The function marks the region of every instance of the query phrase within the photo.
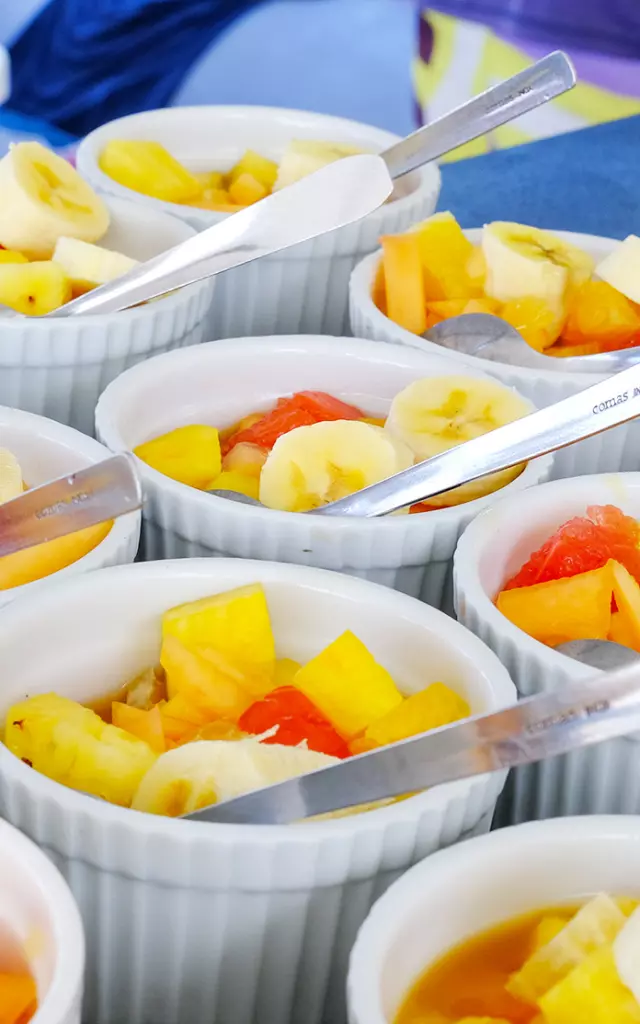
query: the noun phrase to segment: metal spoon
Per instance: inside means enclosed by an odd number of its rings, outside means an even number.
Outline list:
[[[450,318],[435,325],[423,334],[424,338],[447,349],[471,356],[514,365],[561,372],[576,372],[608,374],[617,372],[634,365],[640,361],[640,346],[611,352],[582,356],[563,357],[549,356],[532,349],[515,328],[498,317],[489,314],[475,313]]]
[[[479,716],[348,759],[315,772],[276,784],[187,815],[191,819],[210,822],[269,824],[284,824],[321,814],[409,794],[452,781],[539,761],[640,730],[640,666],[634,664],[610,673],[602,673],[582,683],[570,683],[553,692],[539,694],[504,710]]]
[[[46,542],[113,519],[141,508],[143,503],[143,494],[133,455],[120,454],[25,492],[21,496],[0,505],[0,557]]]
[[[607,671],[636,663],[640,660],[640,653],[625,646],[612,641],[604,640],[587,639],[572,641],[558,645],[555,649],[571,658],[596,669]]]

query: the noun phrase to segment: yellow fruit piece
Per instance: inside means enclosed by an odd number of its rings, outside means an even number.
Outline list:
[[[175,745],[180,745],[190,742],[223,740],[228,741],[235,741],[248,738],[250,734],[241,731],[235,723],[222,719],[218,719],[199,727],[196,727],[180,739]]]
[[[228,470],[230,471],[224,471],[207,485],[206,490],[223,490],[234,491],[248,496],[257,500],[259,495],[259,479],[254,475]]]
[[[162,672],[152,668],[147,668],[126,686],[126,705],[140,710],[147,711],[166,698],[166,684]]]
[[[228,191],[231,201],[239,205],[250,205],[261,200],[268,195],[268,189],[252,175],[248,173],[243,173],[230,183]]]
[[[240,205],[233,203],[226,189],[222,188],[205,189],[200,196],[193,200],[189,200],[186,205],[192,206],[196,208],[212,210],[216,212],[232,213],[244,208]]]
[[[622,564],[612,560],[613,580],[613,591],[617,607],[615,630],[620,635],[625,635],[631,641],[626,644],[635,650],[640,648],[640,585]]]
[[[374,722],[367,728],[364,738],[376,745],[390,744],[420,733],[440,727],[470,716],[469,704],[455,692],[443,683],[437,682],[427,688],[404,699],[402,703]]]
[[[23,264],[29,262],[27,257],[22,253],[14,250],[6,249],[0,249],[0,263],[14,263]]]
[[[472,1017],[466,1017],[456,1022],[456,1024],[509,1024],[511,1023],[504,1018],[486,1017],[487,1016],[479,1017],[474,1016]]]
[[[234,423],[229,426],[219,430],[220,441],[225,441],[230,438],[235,434],[252,426],[264,417],[264,413],[256,412],[244,417],[240,420]]]
[[[192,176],[198,181],[202,188],[203,192],[210,190],[225,190],[225,175],[219,171],[210,171],[206,172],[196,173]]]
[[[207,425],[194,424],[178,428],[134,448],[134,454],[154,469],[183,484],[203,489],[221,473],[221,456],[218,432],[215,428]]]
[[[26,488],[23,481],[21,467],[16,457],[12,452],[5,448],[0,448],[0,504],[10,501],[21,495]]]
[[[386,420],[385,418],[364,417],[362,421],[371,425],[383,428],[385,426]]]
[[[543,300],[535,297],[528,297],[507,302],[498,315],[517,330],[528,344],[537,351],[543,352],[554,344],[561,334],[564,317],[560,315]]]
[[[569,578],[564,578],[527,587],[510,589],[499,593],[496,603],[498,610],[515,625],[539,641],[551,646],[577,639],[607,639],[611,621],[611,599],[613,591],[613,573],[610,561],[602,568],[585,572]]]
[[[112,706],[112,719],[111,724],[123,730],[128,732],[147,743],[154,752],[161,753],[165,751],[166,745],[160,711],[157,706],[148,710],[142,710],[121,702],[113,701]]]
[[[462,298],[482,297],[482,288],[477,283],[477,270],[472,261],[471,268],[475,275],[475,280],[470,276],[468,268],[470,260],[474,254],[474,248],[451,213],[447,212],[434,215],[418,226],[415,233],[417,239],[424,276],[425,297],[427,301]]]
[[[42,316],[60,307],[70,300],[72,296],[71,282],[60,265],[52,261],[21,262],[0,262],[0,303],[22,314],[34,316]]]
[[[475,313],[497,314],[502,306],[495,300],[487,298],[463,299],[450,299],[427,302],[427,313],[433,315],[439,320],[457,316]]]
[[[236,472],[254,477],[259,481],[262,468],[268,456],[268,452],[263,448],[249,442],[240,442],[234,446],[224,457],[222,464],[224,472]],[[255,422],[263,416],[258,416]]]
[[[175,697],[181,697],[188,706],[195,711],[197,719],[225,718],[232,721],[237,720],[252,702],[252,698],[242,686],[242,673],[229,666],[217,664],[207,656],[207,648],[186,647],[178,638],[169,634],[164,637],[161,651],[160,662],[166,674],[168,696],[170,700],[167,706],[168,714],[176,710],[176,704],[169,708]]]
[[[552,941],[566,926],[573,915],[559,916],[561,915],[549,915],[542,918],[534,930],[532,946],[533,951],[542,948]]]
[[[161,144],[152,141],[130,140],[110,140],[100,154],[99,165],[102,171],[123,186],[138,192],[167,202],[182,203],[199,196],[203,189],[198,179],[167,151]]]
[[[0,558],[0,591],[23,585],[48,576],[74,563],[94,549],[108,534],[114,522],[106,522],[69,535],[6,555]]]
[[[285,658],[281,659],[277,659],[275,665],[274,684],[274,688],[292,685],[294,677],[301,667],[299,663],[291,659]]]
[[[624,926],[626,918],[614,900],[602,893],[584,905],[555,937],[545,945],[537,949],[518,971],[511,975],[506,987],[510,994],[534,1006],[546,992],[556,985],[593,952],[611,943]]]
[[[382,245],[386,295],[387,316],[401,327],[416,334],[422,334],[426,329],[426,311],[423,272],[421,263],[418,236],[413,233],[404,235],[388,236],[380,239]]]
[[[96,713],[69,699],[52,694],[43,694],[14,705],[7,714],[4,741],[10,751],[37,771],[62,784],[123,806],[129,806],[142,777],[155,761],[156,756],[147,743],[112,725],[105,723]]]
[[[210,659],[215,651],[219,663],[229,671],[234,669],[242,674],[243,684],[254,698],[263,696],[272,689],[275,669],[275,645],[265,592],[259,584],[246,586],[176,607],[166,612],[163,618],[163,637],[174,636],[189,648],[206,649]]]
[[[481,246],[472,246],[472,250],[467,260],[465,267],[466,272],[471,288],[480,295],[483,294],[486,275],[486,261]]]
[[[622,984],[617,972],[612,949],[610,945],[593,952],[564,978],[538,1000],[546,1024],[637,1024],[640,1020],[640,1006],[628,988]]]
[[[388,315],[387,307],[386,288],[386,283],[384,265],[384,260],[380,259],[376,269],[372,286],[371,298],[376,306],[384,315]]]
[[[319,654],[300,669],[294,678],[293,685],[306,695],[325,714],[337,731],[347,738],[352,737],[366,729],[369,725],[402,703],[403,697],[389,673],[378,663],[362,641],[350,631],[346,631]]]
[[[630,342],[640,331],[640,311],[637,306],[605,281],[590,280],[584,283],[573,294],[566,323],[562,331],[563,341],[571,345],[579,345],[591,342],[598,342],[602,351],[623,347]]]
[[[275,162],[264,157],[252,150],[247,150],[230,171],[228,177],[231,183],[235,182],[244,174],[249,174],[263,186],[267,192],[272,190],[278,174],[278,166]]]

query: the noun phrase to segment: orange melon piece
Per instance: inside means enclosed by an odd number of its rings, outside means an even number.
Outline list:
[[[505,304],[500,314],[501,318],[514,327],[531,347],[537,351],[543,352],[552,346],[560,336],[564,319],[543,300],[533,297],[526,297],[521,299],[511,301]]]
[[[482,286],[478,284],[478,272],[473,260],[474,248],[451,213],[447,212],[434,215],[418,226],[415,232],[418,242],[421,262],[423,267],[425,294],[427,301],[435,301],[447,299],[482,297]],[[471,275],[468,269],[471,261]]]
[[[626,616],[617,611],[612,613],[611,624],[608,639],[612,641],[640,652],[640,648],[636,647],[636,642],[633,630],[629,628],[628,622]]]
[[[640,331],[640,312],[634,304],[605,281],[590,280],[580,286],[573,294],[566,322],[562,332],[563,341],[569,344],[579,344],[595,342],[616,347],[622,347],[629,343]]]
[[[422,334],[426,329],[425,287],[419,247],[419,236],[415,233],[402,235],[381,237],[383,253],[387,314],[389,318],[403,328],[416,334]]]
[[[0,973],[0,1024],[24,1024],[35,1014],[37,1006],[37,993],[35,981],[29,974],[16,974]]]
[[[0,591],[23,585],[48,576],[74,563],[91,551],[106,538],[113,524],[113,521],[86,528],[75,533],[6,555],[0,558]]]
[[[611,602],[614,586],[613,562],[609,561],[606,566],[570,577],[500,592],[496,602],[498,610],[515,625],[534,638],[550,646],[579,639],[607,639],[611,624]]]
[[[615,639],[611,635],[611,631],[619,638],[615,641],[636,650],[640,650],[640,586],[636,580],[622,564],[616,561],[611,561],[613,576],[613,591],[618,611],[612,618],[610,626],[609,639]]]
[[[160,709],[156,706],[147,711],[139,709],[124,703],[113,701],[112,706],[112,724],[128,732],[147,743],[157,754],[166,751],[166,746]]]
[[[373,301],[376,306],[383,314],[387,315],[386,285],[384,265],[384,260],[380,260],[377,266],[374,277],[371,296]]]
[[[440,320],[462,315],[477,313],[497,314],[501,307],[500,303],[495,300],[487,298],[463,299],[452,299],[427,302],[427,312],[434,315]]]
[[[253,697],[244,689],[236,678],[205,655],[211,652],[186,647],[176,636],[165,633],[161,651],[160,661],[167,677],[167,691],[171,699],[166,706],[165,713],[172,717],[191,717],[190,708],[194,710],[197,721],[191,724],[204,724],[201,719],[223,718],[236,721],[253,701]],[[172,702],[175,697],[182,697],[185,703],[181,710]]]

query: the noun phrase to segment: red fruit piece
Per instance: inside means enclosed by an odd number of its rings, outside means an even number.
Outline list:
[[[355,407],[341,401],[326,393],[309,391],[295,394],[291,397],[279,399],[276,407],[251,426],[232,434],[223,444],[223,455],[240,442],[248,442],[270,450],[280,436],[298,427],[331,420],[350,419],[363,419],[363,413]]]
[[[304,694],[292,686],[284,686],[271,691],[264,699],[255,702],[243,713],[238,722],[239,728],[243,731],[257,736],[278,725],[278,732],[262,741],[266,743],[296,746],[306,740],[308,749],[341,758],[349,756],[349,748],[330,722]]]
[[[505,585],[503,589],[530,586],[535,584],[572,576],[604,566],[609,559],[619,561],[640,583],[640,525],[614,505],[588,507],[586,517],[575,517],[564,524],[536,551],[522,567]]]

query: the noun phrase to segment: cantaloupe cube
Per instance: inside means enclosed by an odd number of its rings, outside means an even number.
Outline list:
[[[268,189],[251,174],[246,172],[242,174],[230,184],[228,190],[229,196],[232,202],[243,206],[247,206],[259,201],[268,195]]]
[[[611,599],[613,591],[613,574],[611,561],[603,567],[571,577],[500,592],[496,602],[498,610],[523,631],[541,642],[551,646],[577,639],[607,639],[611,622]]]
[[[235,721],[254,700],[242,686],[239,680],[226,672],[202,654],[201,650],[187,647],[177,638],[169,634],[163,640],[160,661],[166,675],[169,700],[166,714],[180,718],[176,705],[172,705],[173,698],[180,697],[186,702],[185,718],[193,708],[198,718],[202,714],[206,719],[223,718]]]
[[[380,239],[382,245],[385,282],[387,316],[401,327],[416,334],[424,333],[427,324],[425,301],[424,278],[420,257],[418,236],[413,233],[403,235],[387,236]]]
[[[365,739],[376,745],[382,745],[396,742],[405,738],[443,726],[469,716],[470,712],[468,703],[453,690],[442,683],[437,682],[421,691],[411,695],[385,715],[371,724],[365,732]]]
[[[402,703],[403,697],[388,671],[379,664],[361,640],[350,631],[346,631],[314,658],[301,668],[293,680],[293,685],[304,693],[325,715],[332,723],[338,732],[347,738],[352,737],[366,729],[374,721],[380,718]]]
[[[35,980],[29,974],[7,973],[2,972],[0,976],[0,1024],[23,1024],[27,1021],[31,1020],[37,1009],[37,992]]]
[[[614,611],[612,615],[608,639],[614,642],[638,651],[640,650],[636,645],[636,641],[634,631],[629,625],[627,617],[619,611]]]
[[[613,581],[613,592],[618,610],[613,628],[618,634],[628,637],[628,645],[635,650],[640,650],[640,586],[636,580],[622,564],[616,561],[612,561]]]
[[[259,584],[252,584],[173,608],[165,613],[162,624],[164,638],[174,636],[186,646],[199,652],[228,675],[242,680],[242,685],[254,698],[263,696],[272,689],[275,669],[275,645],[265,592]]]
[[[77,561],[91,551],[106,538],[113,525],[111,521],[106,523],[86,528],[80,531],[0,557],[0,591],[23,585],[48,576]]]
[[[250,175],[269,191],[273,189],[278,173],[278,165],[274,162],[252,150],[247,150],[230,171],[228,177],[229,182],[233,183],[246,173]]]
[[[482,297],[482,288],[470,275],[468,267],[474,251],[473,245],[467,238],[451,213],[447,212],[434,215],[418,226],[415,232],[418,242],[425,283],[425,296],[427,301],[461,298]]]
[[[154,469],[181,483],[198,488],[203,488],[221,472],[221,455],[218,431],[209,425],[194,424],[177,428],[154,439],[137,446],[134,450],[135,455]]]
[[[612,947],[608,945],[593,952],[556,985],[538,1000],[546,1024],[638,1024],[640,1020],[640,1006],[628,988],[622,984],[616,969]]]
[[[112,724],[117,727],[126,731],[147,743],[154,752],[161,753],[166,750],[166,745],[160,711],[157,706],[145,711],[121,702],[114,702],[112,704]]]

